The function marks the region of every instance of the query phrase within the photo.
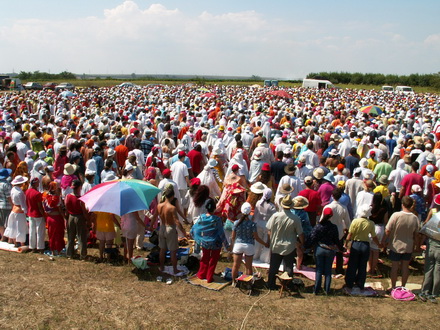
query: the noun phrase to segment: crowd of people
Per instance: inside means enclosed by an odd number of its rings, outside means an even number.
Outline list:
[[[394,288],[400,268],[403,287],[407,283],[412,255],[426,245],[424,282],[421,296],[434,301],[440,293],[440,241],[418,234],[421,226],[432,218],[440,206],[440,97],[435,94],[402,94],[362,90],[283,88],[291,97],[281,97],[271,94],[272,89],[242,86],[212,86],[208,91],[193,85],[166,86],[153,85],[144,87],[124,88],[119,87],[77,90],[73,97],[63,97],[61,92],[37,91],[23,94],[5,93],[0,95],[1,168],[0,173],[0,234],[3,240],[18,245],[27,243],[36,252],[45,250],[46,227],[51,254],[58,255],[64,250],[68,258],[74,258],[76,243],[81,259],[87,258],[87,242],[94,234],[99,242],[100,261],[106,246],[124,243],[124,255],[129,261],[134,249],[143,247],[145,231],[159,229],[160,271],[164,268],[166,250],[170,251],[174,272],[178,273],[176,252],[179,238],[193,237],[201,254],[199,278],[211,283],[222,248],[233,254],[232,276],[234,283],[244,257],[246,274],[252,275],[252,261],[269,262],[268,286],[274,289],[280,264],[292,277],[294,265],[301,270],[305,254],[314,254],[317,274],[314,293],[330,292],[333,261],[336,257],[336,274],[345,274],[346,287],[363,292],[367,276],[381,276],[377,266],[380,251],[387,252],[392,263],[391,281]],[[102,212],[89,212],[80,198],[98,184],[120,179],[143,179],[162,190],[147,210],[120,216]],[[364,113],[358,109],[371,103],[384,109],[382,114]],[[343,268],[345,251],[349,253],[347,270]],[[324,290],[320,287],[324,275]]]

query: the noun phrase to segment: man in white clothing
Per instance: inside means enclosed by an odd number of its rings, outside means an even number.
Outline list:
[[[187,210],[189,201],[187,201],[186,196],[187,191],[190,184],[189,179],[189,172],[187,167],[184,161],[187,154],[183,151],[179,151],[178,156],[178,161],[174,163],[171,167],[173,181],[175,181],[178,187],[180,195],[180,201],[182,206],[184,210]]]

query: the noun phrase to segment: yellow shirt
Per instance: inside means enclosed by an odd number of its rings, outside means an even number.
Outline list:
[[[353,220],[351,224],[349,230],[350,235],[351,233],[351,239],[354,241],[360,241],[369,242],[369,235],[371,235],[371,237],[376,237],[375,229],[375,225],[373,221],[363,218],[358,218]]]
[[[114,224],[113,219],[114,214],[103,212],[94,212],[96,215],[96,231],[105,232],[115,232]]]
[[[381,193],[383,198],[385,198],[389,196],[390,195],[389,188],[388,190],[387,186],[383,185],[380,185],[376,187],[373,191],[374,193],[378,192]]]
[[[373,171],[374,171],[375,168],[377,164],[377,160],[376,162],[373,158],[370,158],[367,160],[368,162],[367,168]]]

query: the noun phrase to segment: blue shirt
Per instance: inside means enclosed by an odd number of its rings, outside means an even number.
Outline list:
[[[236,233],[236,237],[235,242],[238,243],[255,244],[254,233],[258,232],[257,231],[256,223],[250,220],[248,220],[244,219],[238,226],[236,225],[240,222],[238,221],[237,220],[234,224],[234,228],[233,229]]]
[[[174,155],[169,161],[169,165],[171,166],[171,165],[179,160],[178,154]],[[190,162],[189,158],[187,157],[186,156],[183,162],[187,167],[189,169],[191,169],[192,168]]]
[[[304,235],[305,235],[306,238],[311,232],[312,230],[312,227],[310,223],[308,213],[302,209],[291,209],[291,212],[296,215],[301,219],[301,223]]]

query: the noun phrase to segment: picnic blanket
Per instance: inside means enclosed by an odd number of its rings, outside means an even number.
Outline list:
[[[175,274],[172,266],[165,266],[164,269],[163,273],[165,273],[173,276],[177,276],[179,277],[187,275],[189,272],[188,268],[187,267],[182,265],[178,265],[177,268],[179,272]]]
[[[0,242],[0,250],[4,250],[6,251],[22,253],[25,252],[29,250],[29,247],[27,246],[15,247],[14,244],[10,244],[6,242]]]
[[[368,297],[377,297],[378,295],[377,291],[370,287],[365,286],[364,290],[360,290],[359,288],[353,288],[351,289],[347,287],[344,288],[343,291],[346,294],[351,296]]]
[[[207,289],[216,291],[220,291],[221,290],[227,286],[230,285],[231,281],[228,281],[217,275],[214,275],[214,281],[208,284],[206,280],[202,280],[197,277],[197,275],[193,275],[187,279],[188,283],[189,283],[196,286],[200,286]]]
[[[302,270],[298,270],[295,265],[294,269],[294,273],[302,275],[311,280],[315,281],[316,275],[316,269],[305,266],[302,266]],[[258,260],[254,260],[252,266],[258,268],[269,269],[269,263],[265,263]],[[283,264],[281,264],[279,270],[279,271],[283,272],[284,268]]]

